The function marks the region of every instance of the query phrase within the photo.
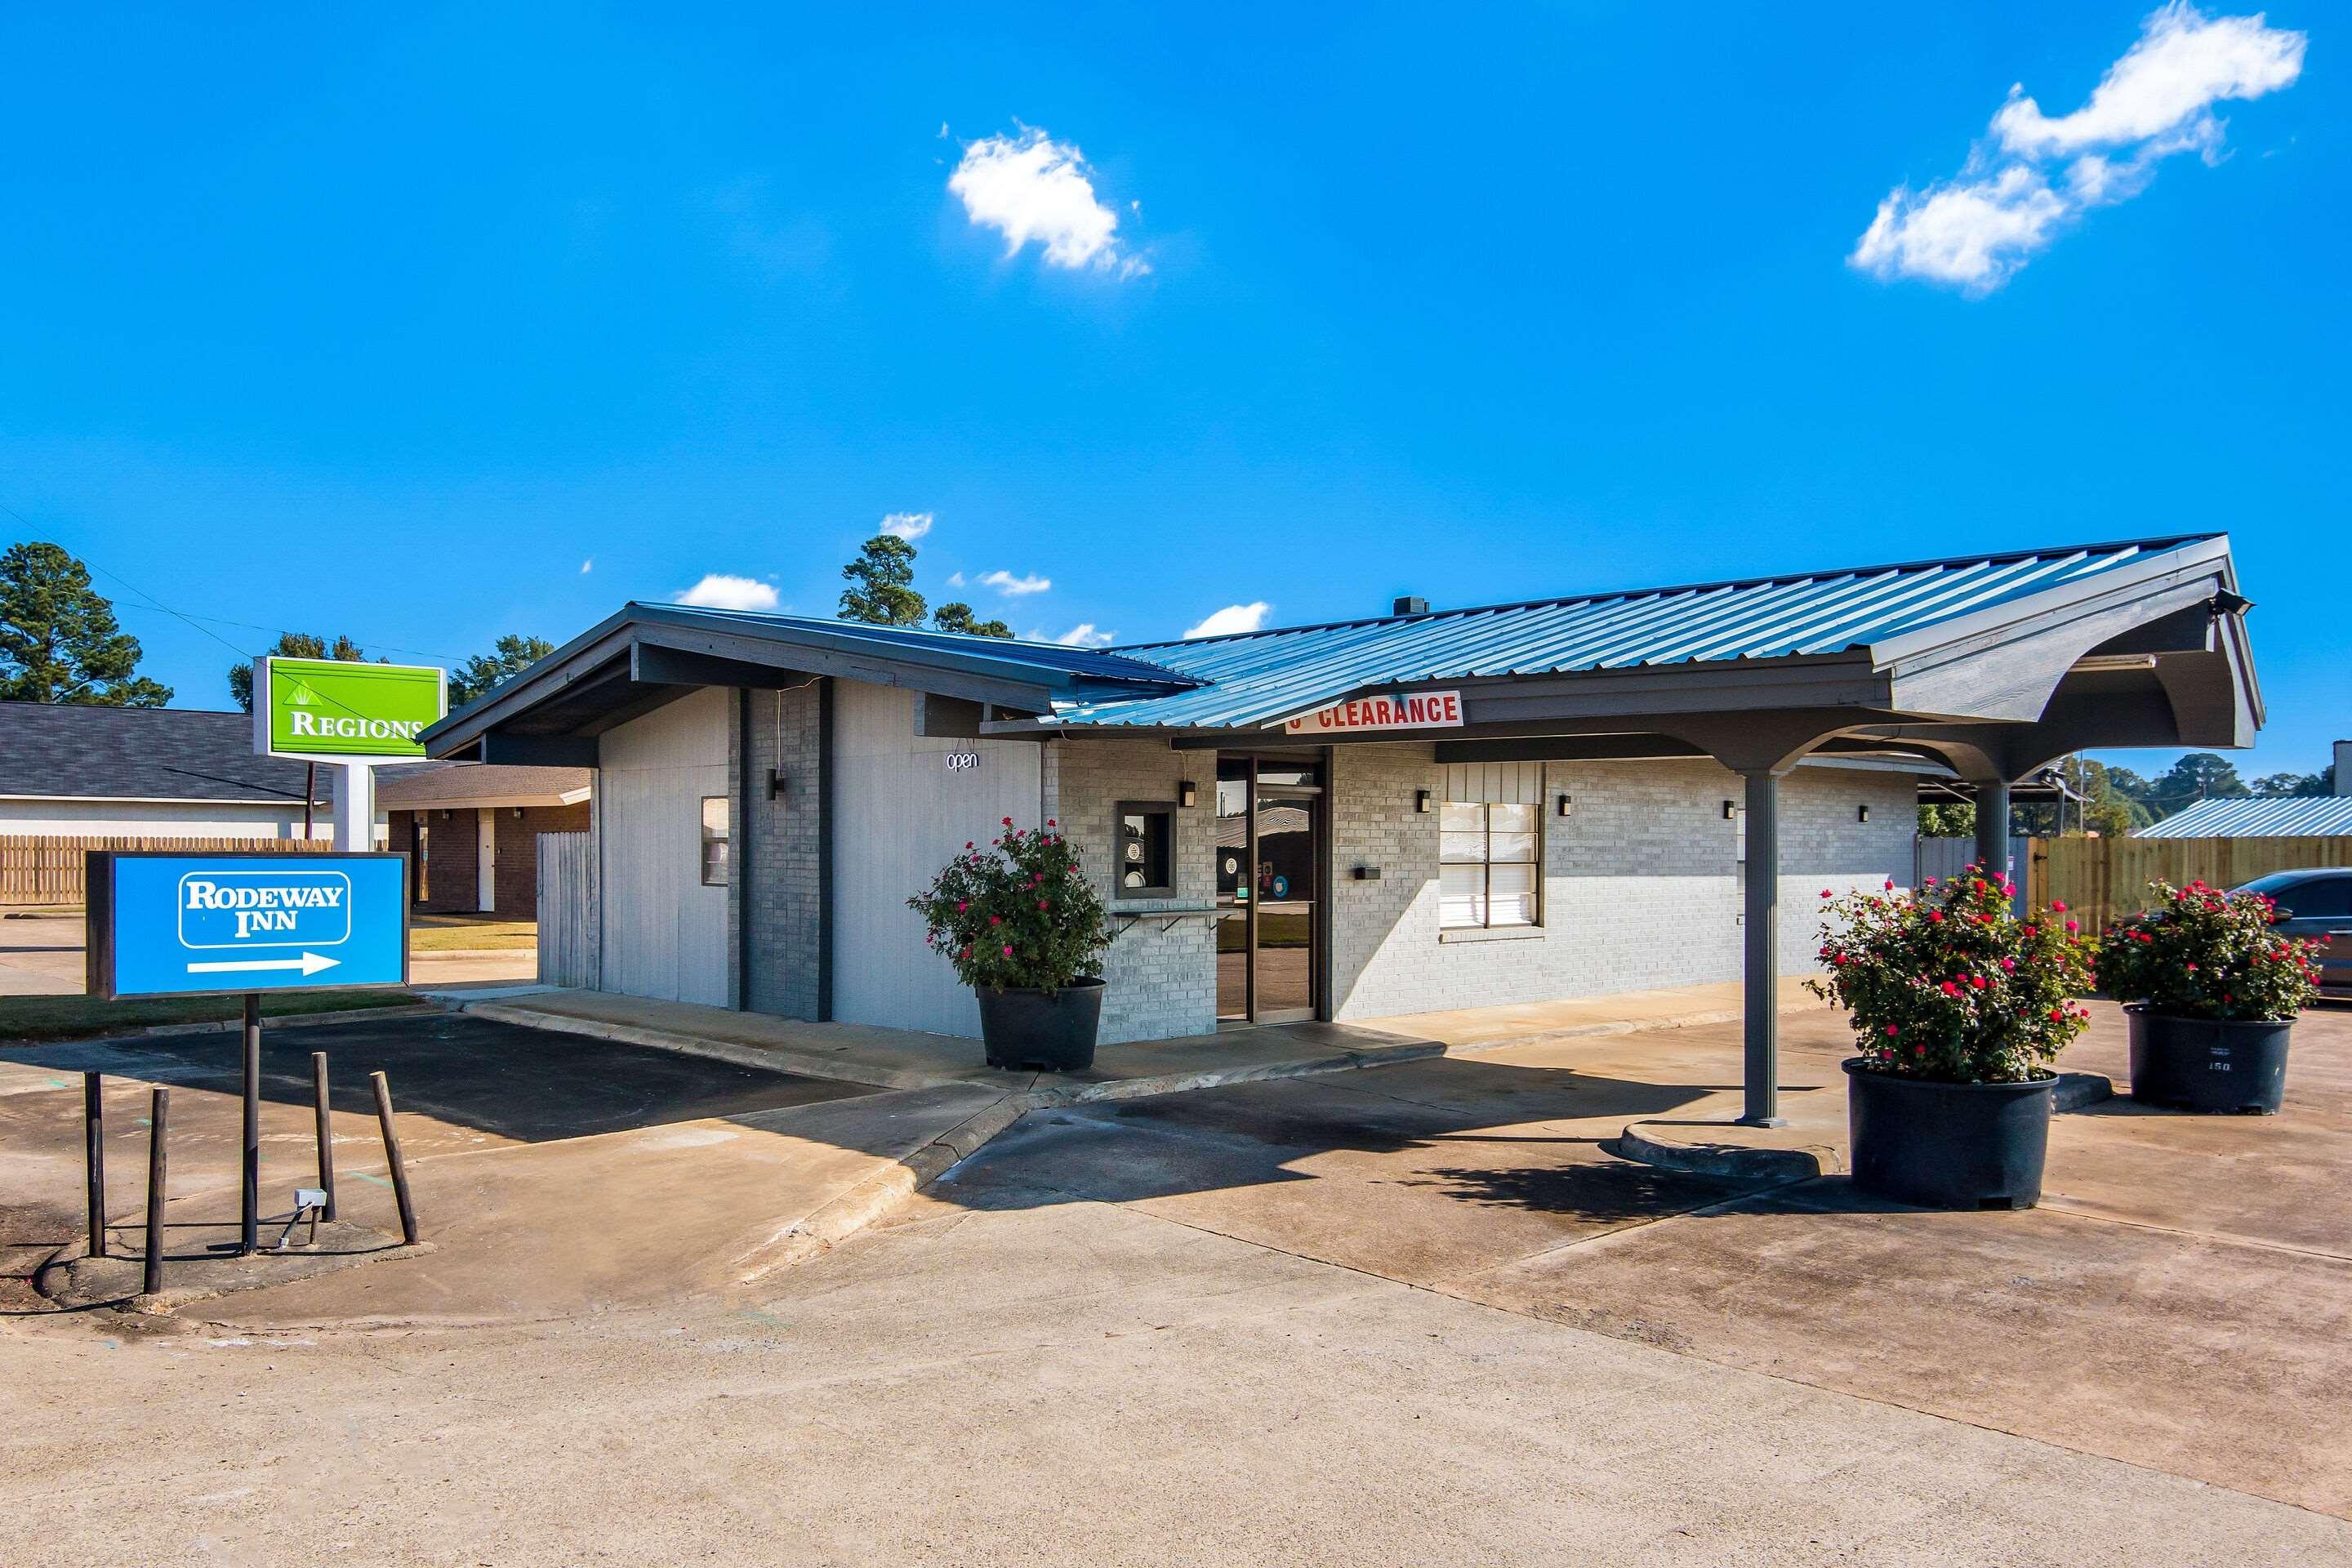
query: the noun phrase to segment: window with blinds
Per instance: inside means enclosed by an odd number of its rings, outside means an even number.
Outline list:
[[[1529,927],[1540,924],[1540,828],[1541,764],[1536,763],[1454,765],[1444,769],[1444,794],[1440,807],[1440,921],[1444,929]]]

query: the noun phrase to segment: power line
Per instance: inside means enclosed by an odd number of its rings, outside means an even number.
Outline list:
[[[186,613],[171,606],[100,563],[84,549],[81,559],[97,571],[148,602],[127,607],[152,610],[173,616],[249,660],[258,657],[197,623],[205,621],[247,629],[265,631],[282,637],[307,635],[285,628],[239,621],[231,618]],[[455,666],[465,662],[463,658],[441,653],[378,643],[373,645],[386,651],[405,653]],[[0,501],[0,509],[28,531],[39,531],[23,514],[4,501]]]

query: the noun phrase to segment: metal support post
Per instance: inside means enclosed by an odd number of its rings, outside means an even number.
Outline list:
[[[142,1293],[152,1296],[163,1288],[163,1237],[167,1190],[167,1127],[170,1089],[158,1085],[152,1090]]]
[[[247,993],[243,999],[243,1053],[242,1171],[240,1255],[250,1255],[257,1249],[260,1166],[260,995],[257,993]]]
[[[335,1182],[330,1107],[329,1067],[326,1053],[314,1051],[311,1058],[319,1186],[324,1193],[323,1217],[331,1223],[337,1216]]]
[[[1745,772],[1746,867],[1744,942],[1744,1124],[1767,1127],[1785,1125],[1777,1107],[1778,1035],[1777,1019],[1779,863],[1777,838],[1778,776],[1767,770]]]
[[[385,1073],[380,1070],[370,1074],[388,1165],[401,1222],[404,1244],[413,1246],[419,1240],[417,1225],[403,1160],[394,1127],[393,1108]]]
[[[83,1077],[85,1123],[87,1240],[89,1256],[100,1258],[106,1255],[106,1200],[104,1169],[102,1087],[101,1074],[86,1070]]]
[[[2010,823],[2011,814],[2011,787],[2007,781],[1979,781],[1977,785],[1976,812],[1976,859],[1988,878],[2007,878],[2011,874]]]

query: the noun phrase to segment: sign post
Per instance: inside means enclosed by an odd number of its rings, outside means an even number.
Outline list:
[[[446,671],[438,668],[271,657],[256,661],[254,700],[257,753],[333,764],[339,770],[333,816],[337,850],[363,852],[373,847],[373,770],[377,763],[424,760],[419,734],[446,713]]]
[[[107,1002],[131,997],[242,995],[241,1252],[257,1248],[259,1177],[260,994],[268,991],[403,985],[408,980],[407,860],[403,855],[374,852],[349,854],[94,852],[89,856],[86,903],[87,992]]]

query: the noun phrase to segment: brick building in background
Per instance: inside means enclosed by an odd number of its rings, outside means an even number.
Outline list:
[[[547,832],[586,832],[590,826],[592,774],[589,769],[429,763],[383,768],[377,773],[377,805],[384,822],[389,849],[412,855],[412,898],[419,911],[495,913],[519,919],[537,918],[537,837]]]

